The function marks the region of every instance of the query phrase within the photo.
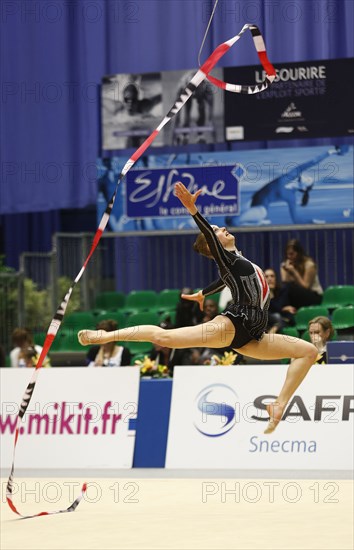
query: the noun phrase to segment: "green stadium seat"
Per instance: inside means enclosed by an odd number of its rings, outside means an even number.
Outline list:
[[[298,330],[304,330],[308,328],[308,322],[313,318],[319,316],[324,316],[328,317],[329,313],[326,307],[320,306],[311,306],[305,307],[299,309],[295,315],[295,325]]]
[[[96,317],[95,320],[96,324],[100,323],[101,321],[108,320],[108,319],[116,321],[118,325],[118,328],[124,328],[126,325],[126,316],[120,311],[105,311]]]
[[[165,310],[159,314],[159,323],[166,321],[166,319],[170,319],[172,324],[175,325],[176,319],[176,310]]]
[[[121,342],[121,346],[122,345],[129,349],[131,355],[135,355],[139,354],[144,356],[145,355],[149,355],[152,349],[153,349],[153,345],[149,342]]]
[[[295,327],[284,327],[281,332],[281,334],[288,336],[295,337],[299,337],[299,333],[297,328]]]
[[[157,303],[157,292],[150,290],[145,291],[133,291],[129,293],[126,299],[125,310],[132,310],[147,311],[156,307]]]
[[[337,330],[354,328],[354,307],[350,306],[346,307],[340,308],[334,310],[332,317],[332,324]]]
[[[158,311],[168,310],[169,309],[171,310],[176,308],[180,298],[181,291],[177,289],[165,289],[160,292],[157,298],[157,305]]]
[[[91,310],[91,311],[95,318],[96,318],[100,315],[106,314],[110,310],[98,308],[95,308]]]
[[[129,327],[140,325],[158,325],[160,321],[159,316],[156,312],[151,312],[147,311],[145,312],[141,312],[133,314],[129,317],[127,321],[126,326]]]
[[[34,343],[35,344],[41,346],[43,346],[44,341],[46,336],[46,332],[36,332],[33,337]]]
[[[126,296],[123,292],[108,291],[110,292],[103,292],[97,295],[95,301],[95,309],[101,309],[106,310],[123,308],[125,306]]]
[[[331,286],[326,289],[323,296],[322,305],[330,309],[335,309],[339,307],[343,307],[351,305],[354,306],[354,285],[339,285],[337,286]]]
[[[52,351],[89,351],[86,347],[81,345],[78,340],[76,331],[63,331],[60,333],[58,333],[57,338],[59,341],[59,345],[58,349]]]
[[[78,311],[70,314],[65,317],[64,318],[63,324],[65,328],[72,328],[76,330],[85,329],[94,329],[96,325],[97,321],[96,321],[95,317],[91,311]]]

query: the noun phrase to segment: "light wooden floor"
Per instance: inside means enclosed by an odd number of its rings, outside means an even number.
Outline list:
[[[209,477],[204,479],[90,479],[86,500],[82,501],[76,512],[25,520],[17,519],[5,503],[6,478],[1,480],[2,492],[0,550],[53,550],[129,549],[218,550],[241,549],[344,550],[353,548],[353,481],[347,480],[215,479]],[[16,480],[19,491],[13,500],[23,514],[66,508],[77,495],[84,479],[65,478],[61,479],[20,478]],[[236,494],[225,494],[227,490],[236,490]],[[269,485],[273,481],[274,495]],[[249,502],[258,498],[258,502]]]

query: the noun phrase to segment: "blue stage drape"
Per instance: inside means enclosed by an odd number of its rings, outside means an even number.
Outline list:
[[[197,55],[213,4],[204,0],[86,0],[74,1],[3,0],[1,4],[0,31],[1,48],[0,157],[1,162],[0,205],[1,222],[6,232],[6,253],[14,264],[16,255],[29,242],[28,229],[35,221],[42,228],[36,245],[39,250],[45,249],[49,239],[45,234],[56,228],[58,222],[51,221],[52,212],[63,208],[81,208],[96,202],[96,179],[95,160],[99,152],[99,107],[98,86],[103,74],[185,69],[197,66]],[[265,37],[270,59],[275,63],[316,59],[328,59],[353,56],[353,30],[354,4],[352,0],[324,0],[318,1],[304,0],[275,2],[264,0],[220,0],[201,58],[206,59],[215,46],[236,34],[246,22],[254,22],[259,25]],[[250,37],[246,35],[221,61],[224,66],[253,64],[259,62]],[[14,231],[23,236],[22,243],[9,249],[7,245]]]

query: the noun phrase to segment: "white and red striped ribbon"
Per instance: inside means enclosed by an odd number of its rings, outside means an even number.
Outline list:
[[[90,251],[84,263],[60,305],[49,326],[43,347],[32,378],[26,390],[20,406],[20,411],[18,415],[14,441],[13,458],[11,470],[7,485],[7,501],[12,511],[24,518],[31,518],[46,515],[74,511],[86,492],[86,483],[82,487],[81,493],[69,508],[50,512],[43,512],[27,516],[22,515],[13,504],[13,479],[16,447],[19,435],[19,428],[32,396],[36,383],[38,373],[60,327],[69,301],[74,288],[81,278],[91,257],[95,250],[107,225],[115,200],[119,184],[127,173],[156,138],[159,133],[181,109],[193,94],[202,81],[206,78],[213,84],[228,91],[237,93],[252,94],[258,93],[266,89],[273,81],[276,75],[274,68],[268,59],[263,38],[257,26],[252,24],[246,24],[238,35],[218,46],[198,70],[165,117],[159,125],[133,154],[124,166],[117,182],[116,187],[104,213],[94,237]],[[209,74],[216,64],[239,39],[246,30],[250,30],[252,35],[255,47],[262,65],[266,73],[264,81],[258,85],[239,85],[227,83],[217,79]]]

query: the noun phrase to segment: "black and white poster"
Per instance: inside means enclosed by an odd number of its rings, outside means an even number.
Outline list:
[[[105,76],[102,80],[102,100],[101,104],[102,114],[102,147],[106,150],[114,150],[134,148],[138,148],[156,127],[160,123],[163,116],[161,73],[147,73],[137,75],[121,74]],[[163,145],[163,136],[159,135],[154,142],[154,146]]]
[[[102,136],[102,150],[121,150],[139,147],[164,118],[197,71],[197,68],[191,70],[169,71],[136,75],[122,74],[103,76],[101,94]],[[180,111],[173,119],[158,135],[152,144],[152,147],[197,144],[210,144],[225,141],[224,122],[224,91],[212,85],[205,79]],[[222,80],[222,69],[216,69],[212,74]]]
[[[224,142],[224,92],[205,79],[197,88],[191,97],[171,122],[164,128],[164,145],[171,145],[207,144]],[[167,113],[196,73],[197,69],[186,71],[162,71],[163,100],[163,107],[164,113]],[[222,79],[222,69],[215,69],[212,74],[217,78]]]
[[[274,64],[277,74],[276,79],[268,89],[261,93],[253,95],[240,95],[235,102],[234,94],[225,93],[225,141],[240,140],[256,140],[293,139],[318,137],[347,136],[354,134],[354,105],[353,98],[354,74],[354,59],[343,59],[278,64]],[[224,80],[231,83],[250,84],[263,82],[265,76],[260,65],[243,67],[224,68]]]

